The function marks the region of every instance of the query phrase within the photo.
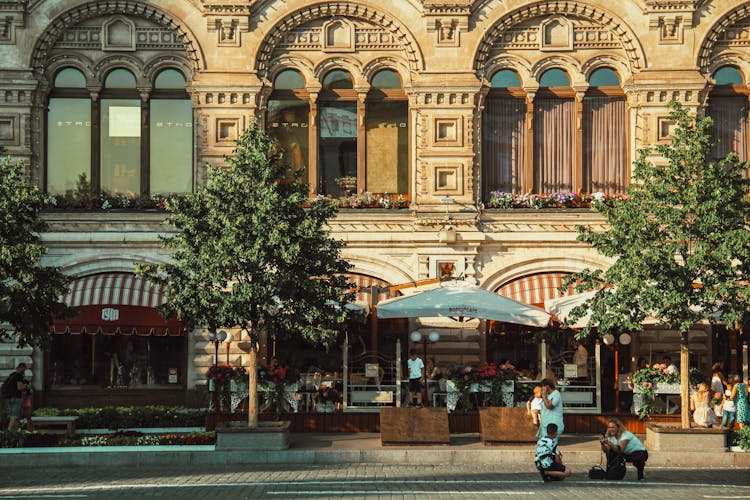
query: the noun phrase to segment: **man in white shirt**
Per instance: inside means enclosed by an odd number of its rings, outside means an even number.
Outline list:
[[[673,362],[670,356],[664,356],[663,360],[663,364],[666,368],[666,373],[669,375],[679,375],[679,371],[677,367]]]
[[[417,355],[416,349],[410,349],[410,356],[407,363],[409,374],[409,404],[414,404],[414,394],[416,391],[417,397],[416,408],[422,408],[422,383],[424,379],[424,363]]]

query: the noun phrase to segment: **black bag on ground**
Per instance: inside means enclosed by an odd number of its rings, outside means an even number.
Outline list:
[[[610,480],[621,480],[625,477],[626,473],[626,460],[624,456],[620,455],[615,455],[617,456],[608,457],[607,466],[605,473],[605,479]]]
[[[606,478],[606,471],[599,465],[595,465],[588,471],[588,475],[589,479],[597,480],[601,480]]]

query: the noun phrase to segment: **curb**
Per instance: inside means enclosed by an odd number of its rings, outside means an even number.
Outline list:
[[[276,451],[216,451],[214,446],[124,446],[120,447],[83,447],[77,448],[9,449],[0,450],[0,460],[8,467],[90,467],[111,466],[148,467],[168,465],[253,465],[276,464],[333,465],[367,464],[478,465],[494,465],[513,472],[534,472],[533,450],[498,450],[494,449],[458,450],[449,447],[366,449],[338,450],[304,449],[292,449]],[[750,453],[691,453],[651,452],[647,466],[669,468],[686,467],[706,469],[715,468],[750,468]],[[586,469],[600,462],[600,451],[567,451],[563,450],[565,463],[575,469]]]

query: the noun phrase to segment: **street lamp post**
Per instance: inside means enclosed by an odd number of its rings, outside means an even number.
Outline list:
[[[218,372],[218,356],[219,344],[228,338],[228,334],[225,330],[221,330],[217,332],[213,331],[209,331],[207,337],[209,341],[214,343],[215,351],[215,368]],[[213,381],[213,406],[214,412],[218,412],[218,387],[215,381]]]
[[[619,346],[622,345],[626,346],[630,344],[632,340],[631,334],[625,333],[621,333],[616,342],[614,335],[610,333],[604,335],[602,339],[607,346],[614,351],[615,355],[614,361],[615,381],[615,413],[620,413],[620,398],[619,369]]]

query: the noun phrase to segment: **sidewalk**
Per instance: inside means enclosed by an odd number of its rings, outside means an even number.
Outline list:
[[[215,451],[213,446],[145,446],[0,449],[0,460],[8,467],[55,467],[124,466],[145,467],[159,465],[314,464],[428,464],[432,465],[447,464],[455,465],[484,464],[494,465],[508,472],[530,472],[535,470],[533,465],[534,443],[522,443],[485,446],[480,442],[478,434],[453,434],[450,445],[420,446],[381,446],[379,434],[362,433],[352,434],[322,434],[301,433],[292,435],[291,449],[279,451]],[[750,453],[662,452],[649,453],[648,467],[732,468],[750,468]],[[586,470],[601,461],[597,435],[562,435],[559,448],[566,464],[577,470]]]

